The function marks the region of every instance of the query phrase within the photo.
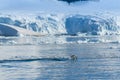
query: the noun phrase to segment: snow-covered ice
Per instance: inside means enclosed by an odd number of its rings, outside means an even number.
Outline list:
[[[104,13],[105,14],[95,15],[89,15],[73,14],[66,15],[64,14],[36,14],[30,15],[32,14],[22,15],[10,15],[12,14],[4,15],[0,15],[0,23],[8,24],[11,25],[20,27],[29,30],[41,33],[42,34],[69,34],[67,35],[85,33],[88,35],[107,35],[116,34],[120,34],[120,26],[119,22],[120,18],[119,16],[109,15],[109,16]]]

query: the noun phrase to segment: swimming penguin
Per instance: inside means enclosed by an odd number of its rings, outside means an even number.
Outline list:
[[[71,56],[71,60],[77,60],[77,56],[75,55],[71,55],[70,58]]]

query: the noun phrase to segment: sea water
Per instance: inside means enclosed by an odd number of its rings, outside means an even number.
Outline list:
[[[9,38],[1,37],[0,40],[1,40],[0,51],[0,80],[119,80],[120,78],[120,52],[120,47],[119,43],[93,43],[67,43],[58,44],[54,43],[43,43],[38,44],[25,43],[27,44],[20,43],[21,39],[17,37],[18,43],[16,42],[12,43],[10,42],[16,41],[16,38],[10,37]],[[77,60],[73,60],[69,57],[73,54],[77,56]]]

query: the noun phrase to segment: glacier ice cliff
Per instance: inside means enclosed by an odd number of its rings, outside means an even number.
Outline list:
[[[85,15],[74,15],[70,17],[68,17],[66,18],[65,25],[66,29],[68,34],[72,34],[83,33],[94,35],[102,35],[115,34],[119,34],[120,27],[117,25],[116,21],[112,18],[108,18],[106,19],[95,16]]]
[[[117,21],[116,17],[110,16],[102,16],[102,17],[98,15],[86,15],[74,14],[70,15],[60,14],[46,14],[40,13],[42,14],[36,14],[24,15],[26,14],[20,15],[18,14],[14,15],[6,14],[0,14],[0,23],[2,23],[12,25],[23,28],[33,31],[38,32],[42,34],[63,34],[74,35],[78,34],[95,35],[107,35],[116,34],[120,34],[120,25],[117,23],[120,21]]]

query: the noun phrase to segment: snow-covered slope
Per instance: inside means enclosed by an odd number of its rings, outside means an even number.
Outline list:
[[[0,15],[0,23],[2,23],[16,26],[27,29],[28,30],[32,30],[36,32],[39,32],[43,34],[57,34],[64,33],[65,31],[64,24],[62,18],[63,15],[59,15],[45,14],[46,15],[42,14],[38,14],[40,15]]]
[[[41,33],[42,34],[66,34],[70,35],[77,34],[96,35],[107,35],[116,34],[120,34],[120,30],[119,19],[120,21],[119,17],[109,15],[88,15],[72,14],[73,15],[65,14],[67,15],[61,14],[46,14],[40,13],[42,14],[30,14],[24,15],[26,14],[20,15],[0,15],[0,23],[2,23],[16,26],[37,32]]]
[[[23,36],[21,35],[28,36],[42,36],[43,34],[42,35],[38,32],[33,31],[22,28],[15,26],[2,23],[0,23],[0,35],[3,36]]]

